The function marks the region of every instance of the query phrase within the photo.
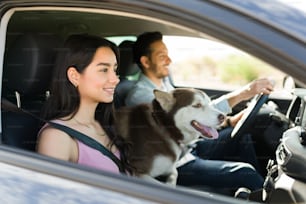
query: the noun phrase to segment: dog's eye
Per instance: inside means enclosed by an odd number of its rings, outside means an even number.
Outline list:
[[[202,104],[200,103],[198,103],[192,106],[195,108],[201,108],[202,106]]]

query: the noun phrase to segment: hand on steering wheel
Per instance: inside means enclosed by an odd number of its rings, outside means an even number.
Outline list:
[[[251,124],[254,120],[256,115],[259,111],[262,106],[268,99],[269,95],[265,94],[259,94],[255,96],[254,96],[252,100],[250,102],[247,108],[246,108],[242,117],[238,122],[234,128],[231,134],[232,139],[234,137],[240,136],[246,129],[248,129]]]

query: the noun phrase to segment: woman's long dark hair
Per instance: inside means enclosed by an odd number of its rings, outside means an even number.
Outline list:
[[[119,50],[115,44],[103,38],[96,36],[81,34],[83,35],[71,35],[66,41],[63,47],[59,49],[56,64],[54,69],[50,96],[42,112],[42,117],[48,120],[52,120],[69,116],[73,117],[79,109],[80,103],[80,96],[77,89],[69,80],[67,76],[67,71],[69,67],[74,67],[81,74],[91,62],[98,48],[103,47],[109,47],[115,54],[118,64],[119,62]],[[95,118],[98,121],[105,131],[114,145],[119,149],[121,156],[121,160],[127,171],[131,173],[131,170],[128,164],[125,152],[126,152],[126,146],[121,138],[115,132],[113,128],[113,107],[112,103],[99,103],[96,109]]]

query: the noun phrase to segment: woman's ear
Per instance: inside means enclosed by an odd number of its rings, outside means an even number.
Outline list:
[[[70,82],[76,87],[78,87],[79,83],[80,74],[76,69],[75,67],[69,67],[67,71],[67,76]]]

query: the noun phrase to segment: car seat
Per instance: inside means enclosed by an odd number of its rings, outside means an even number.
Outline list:
[[[114,103],[116,108],[118,108],[122,106],[126,106],[124,101],[129,91],[137,81],[140,73],[141,72],[138,66],[134,61],[133,56],[133,46],[134,42],[129,40],[124,40],[126,41],[121,42],[119,46],[120,56],[120,61],[118,69],[118,73],[119,75],[120,81],[116,88],[115,92],[115,96]]]
[[[39,115],[43,104],[45,101],[47,96],[50,80],[51,82],[52,69],[55,61],[55,57],[58,45],[58,41],[54,35],[26,33],[17,37],[15,41],[6,48],[3,71],[2,92],[2,97],[14,103],[19,107],[28,111],[36,115]],[[8,145],[28,150],[34,151],[36,144],[36,137],[41,124],[41,122],[29,115],[3,110],[1,111],[2,133],[1,143]]]

